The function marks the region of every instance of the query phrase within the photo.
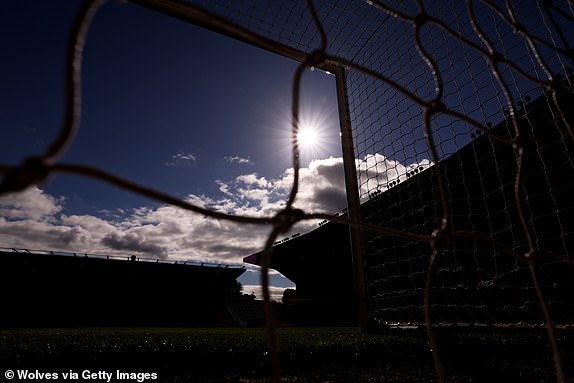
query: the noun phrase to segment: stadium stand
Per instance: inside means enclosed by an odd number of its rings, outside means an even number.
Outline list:
[[[278,271],[296,284],[296,294],[292,298],[293,312],[289,315],[294,325],[306,325],[310,326],[329,325],[356,325],[352,267],[352,260],[350,254],[349,232],[346,226],[330,224],[325,224],[311,232],[274,246],[270,267]],[[243,262],[258,265],[261,257],[261,252],[245,257]]]
[[[3,302],[6,308],[0,318],[0,327],[87,326],[204,326],[237,325],[236,319],[230,316],[227,304],[230,290],[239,276],[246,271],[242,267],[148,260],[135,257],[119,257],[11,249],[0,250],[0,287],[4,293]]]
[[[265,325],[264,314],[264,310],[263,301],[248,297],[237,297],[227,301],[227,307],[230,314],[234,321],[234,323],[242,327],[257,327]]]

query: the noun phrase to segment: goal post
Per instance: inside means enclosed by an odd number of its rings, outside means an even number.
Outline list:
[[[360,201],[360,194],[357,181],[357,172],[354,148],[352,127],[350,119],[346,77],[346,72],[344,68],[338,67],[335,70],[337,90],[339,117],[344,168],[345,174],[345,184],[347,200],[348,217],[355,222],[361,222],[363,218]],[[350,226],[350,235],[354,281],[355,291],[355,295],[357,302],[357,319],[360,328],[365,332],[370,326],[370,309],[369,304],[370,300],[369,295],[367,267],[363,230],[359,227],[355,226]]]

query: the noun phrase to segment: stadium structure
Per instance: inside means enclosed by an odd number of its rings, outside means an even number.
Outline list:
[[[274,246],[270,267],[278,271],[297,285],[295,296],[288,297],[289,302],[284,302],[284,309],[292,311],[286,315],[293,324],[315,326],[327,325],[340,326],[356,324],[356,314],[353,284],[353,271],[348,227],[343,225],[325,224],[311,232],[291,239]],[[244,258],[244,262],[259,265],[262,252]]]
[[[4,293],[3,303],[4,309],[0,318],[1,327],[87,326],[207,326],[236,325],[247,324],[241,317],[246,305],[256,302],[238,302],[229,294],[237,284],[236,280],[246,269],[238,266],[166,261],[138,258],[134,256],[122,257],[12,249],[1,249],[0,254],[0,287]]]
[[[515,200],[516,154],[513,147],[480,131],[471,131],[471,142],[439,163],[402,176],[399,181],[369,195],[369,199],[360,205],[364,221],[400,231],[430,236],[441,220],[440,194],[433,168],[440,166],[444,175],[452,221],[435,266],[436,277],[431,289],[433,321],[439,325],[509,325],[539,325],[544,322],[528,262],[521,254],[528,254],[528,246]],[[547,301],[551,316],[556,324],[572,325],[574,314],[574,279],[571,254],[574,248],[574,170],[566,153],[573,153],[566,126],[559,118],[550,94],[545,94],[517,109],[515,116],[524,141],[523,186],[521,193],[534,241],[543,250],[534,261],[539,274],[539,284]],[[269,265],[296,283],[296,293],[293,300],[294,322],[298,324],[356,324],[351,244],[348,226],[323,221],[316,230],[273,246]],[[364,230],[369,307],[374,323],[387,325],[424,323],[424,298],[427,267],[432,250],[428,241],[417,241],[399,236]],[[558,102],[570,125],[574,127],[574,96],[570,91],[559,93]],[[505,112],[505,119],[495,126],[489,125],[492,133],[511,139],[513,128],[509,114]],[[243,258],[246,263],[259,264],[262,252]]]

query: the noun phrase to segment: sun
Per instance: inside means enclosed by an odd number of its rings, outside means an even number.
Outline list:
[[[297,133],[297,141],[300,157],[304,162],[319,158],[329,150],[332,139],[329,129],[334,127],[328,121],[327,115],[316,110],[303,110],[299,118],[299,123]]]
[[[338,122],[335,111],[325,106],[314,107],[310,104],[303,104],[299,114],[295,119],[288,109],[282,115],[286,118],[281,118],[280,128],[280,148],[281,155],[292,155],[296,153],[302,167],[309,165],[312,161],[334,155],[338,156],[340,152],[339,145],[340,145],[338,129]],[[294,131],[296,128],[296,136]]]
[[[297,138],[300,146],[303,148],[311,149],[316,147],[319,141],[319,136],[318,131],[315,127],[309,126],[305,126],[300,128],[298,132]]]

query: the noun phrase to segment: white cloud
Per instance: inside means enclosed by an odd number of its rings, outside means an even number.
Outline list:
[[[250,157],[232,156],[225,156],[224,159],[227,162],[231,164],[236,163],[240,165],[254,165],[254,163],[251,159]]]
[[[0,216],[7,218],[9,220],[24,220],[28,219],[40,221],[52,218],[55,214],[59,213],[62,209],[63,198],[56,198],[45,193],[36,186],[32,186],[19,193],[11,193],[0,196]]]
[[[51,196],[35,186],[21,193],[0,196],[0,230],[3,234],[0,246],[39,249],[111,254],[135,253],[143,257],[179,259],[190,259],[202,261],[240,263],[242,258],[261,249],[271,229],[269,226],[239,224],[224,220],[215,220],[171,206],[162,206],[158,208],[143,207],[124,212],[120,215],[98,217],[91,215],[62,215],[65,202],[64,198]],[[185,199],[189,202],[215,211],[237,215],[260,217],[271,216],[283,208],[293,181],[293,169],[287,169],[278,178],[268,179],[255,173],[244,174],[227,181],[217,180],[221,196],[190,195]],[[336,213],[346,206],[343,165],[342,158],[331,158],[312,161],[307,168],[300,168],[300,181],[295,206],[308,212]],[[405,166],[375,153],[356,163],[361,177],[361,188],[373,190],[419,166],[428,167],[429,161]],[[305,221],[298,224],[291,233],[309,231],[317,222]]]
[[[247,185],[252,185],[261,187],[265,187],[269,185],[269,182],[263,177],[258,177],[256,173],[250,173],[252,174],[242,175],[239,176],[235,179],[246,184]]]
[[[306,211],[315,212],[335,213],[346,207],[346,198],[343,162],[342,158],[332,158],[317,160],[313,160],[307,168],[301,168],[299,176],[300,180],[298,193],[295,202],[295,206]],[[292,184],[293,176],[292,171],[283,179],[285,189]]]
[[[243,293],[248,295],[254,294],[257,299],[263,299],[262,286],[258,285],[243,285]],[[269,286],[269,290],[271,299],[273,301],[282,302],[283,293],[286,287],[274,286]]]
[[[219,189],[227,198],[232,199],[234,203],[228,206],[228,213],[256,216],[270,215],[278,211],[283,207],[293,183],[293,169],[286,169],[284,173],[275,179],[268,179],[255,173],[241,175],[229,181],[216,180]],[[343,165],[342,158],[332,158],[311,161],[308,167],[300,168],[298,193],[295,202],[295,207],[311,212],[319,212],[334,213],[343,209],[346,205]]]
[[[170,166],[174,166],[178,164],[193,162],[197,160],[197,156],[191,153],[177,153],[177,154],[171,156],[171,161],[165,162],[165,165]]]

